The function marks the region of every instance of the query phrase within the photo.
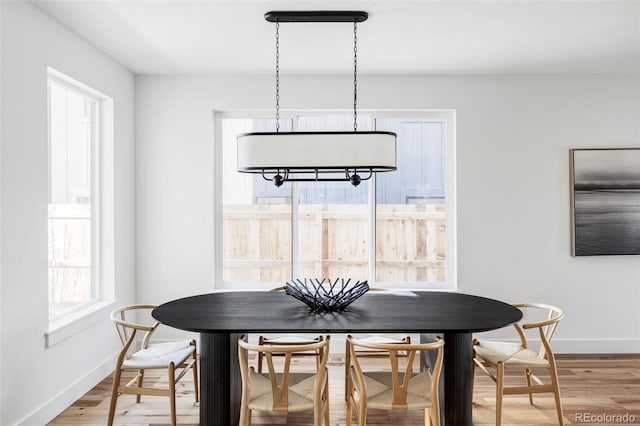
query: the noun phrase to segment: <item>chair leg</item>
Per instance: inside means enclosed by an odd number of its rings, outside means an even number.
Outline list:
[[[476,371],[477,365],[476,367],[475,356],[472,360],[472,372],[471,379],[472,399],[472,403],[473,401],[475,385],[475,379]]]
[[[330,410],[328,401],[327,400],[324,411],[324,426],[330,426]]]
[[[346,421],[346,425],[348,426],[352,426],[353,409],[352,402],[351,400],[348,400],[347,403]]]
[[[109,412],[107,425],[112,426],[114,421],[116,405],[118,396],[118,388],[120,383],[121,375],[121,370],[117,367],[114,374],[114,378],[111,398]]]
[[[313,422],[314,426],[322,426],[323,418],[323,414],[322,404],[319,406],[317,402],[314,404],[313,415]]]
[[[324,412],[324,416],[325,426],[330,426],[330,395],[328,379],[327,379],[325,383],[325,395]],[[327,370],[327,374],[328,376],[328,372]]]
[[[258,373],[262,373],[262,368],[264,353],[262,352],[257,352],[257,371]],[[258,346],[262,346],[264,344],[264,340],[263,336],[259,336]]]
[[[358,412],[358,426],[366,426],[367,411],[366,407],[362,407],[362,405]]]
[[[497,372],[496,395],[496,426],[501,426],[502,404],[504,385],[504,364],[500,362],[497,365]]]
[[[247,407],[243,405],[240,412],[239,426],[251,426],[251,410],[247,408]]]
[[[559,424],[560,426],[564,425],[562,405],[561,402],[559,385],[557,371],[553,363],[550,370],[551,379],[554,390],[554,394]]]
[[[440,406],[439,401],[440,400],[436,399],[432,401],[432,406],[430,410],[430,416],[431,424],[434,426],[440,426]]]
[[[199,392],[198,371],[198,367],[197,352],[194,345],[194,349],[193,356],[194,362],[192,366],[193,374],[194,387],[195,401],[198,402],[199,400]],[[195,346],[195,340],[193,343],[194,343]]]
[[[138,386],[139,388],[143,387],[144,371],[144,369],[140,369],[142,370],[139,370]],[[141,401],[141,394],[138,394],[136,397],[136,403],[140,403]]]
[[[175,378],[175,366],[172,361],[169,365],[168,370],[169,392],[170,405],[171,421],[172,426],[177,426],[176,415],[176,411]]]
[[[328,381],[326,381],[324,388],[320,395],[320,401],[315,400],[313,410],[314,426],[328,426],[328,406],[329,402],[328,397]]]
[[[313,355],[315,359],[316,365],[316,370],[317,372],[320,368],[320,363],[323,356],[323,349],[319,349],[315,351]]]
[[[432,425],[431,421],[431,417],[430,415],[431,409],[429,408],[425,408],[424,411],[424,425],[426,426],[430,426]]]
[[[350,374],[350,344],[348,340],[345,343],[345,375],[344,373],[345,381],[345,393],[344,397],[345,401],[349,401],[349,396],[351,391],[350,386],[351,377]]]
[[[531,369],[527,368],[526,370],[525,368],[525,379],[528,387],[530,388],[532,387],[532,383],[531,374],[532,374]],[[531,391],[529,394],[529,399],[530,405],[534,405],[533,400],[533,394]]]

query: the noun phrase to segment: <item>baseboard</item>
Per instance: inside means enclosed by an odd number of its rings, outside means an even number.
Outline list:
[[[17,423],[17,425],[31,426],[34,425],[43,425],[49,422],[88,392],[90,390],[113,372],[117,354],[117,353],[107,358],[92,370],[81,377],[75,382],[66,388],[62,389],[55,396]]]
[[[613,354],[636,353],[640,353],[640,338],[596,338],[568,339],[554,338],[552,342],[553,349],[555,353],[560,354],[564,353],[571,354]]]

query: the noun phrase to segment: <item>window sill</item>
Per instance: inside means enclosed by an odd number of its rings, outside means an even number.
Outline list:
[[[49,348],[75,335],[86,328],[104,319],[105,315],[109,314],[116,304],[115,300],[99,301],[85,308],[50,322],[48,330],[44,333],[45,337],[45,347]]]

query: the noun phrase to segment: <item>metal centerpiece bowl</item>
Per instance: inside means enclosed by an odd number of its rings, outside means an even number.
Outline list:
[[[369,290],[369,286],[366,280],[361,282],[351,283],[351,279],[342,279],[338,278],[334,281],[327,279],[303,279],[305,280],[296,279],[285,283],[284,287],[285,293],[301,301],[311,308],[311,312],[337,312],[344,311],[347,306],[360,297]]]

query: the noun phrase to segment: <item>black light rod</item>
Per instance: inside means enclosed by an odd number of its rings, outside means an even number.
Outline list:
[[[368,17],[368,13],[363,11],[268,11],[264,16],[267,21],[272,22],[289,22],[296,23],[319,22],[361,22],[366,21]]]

